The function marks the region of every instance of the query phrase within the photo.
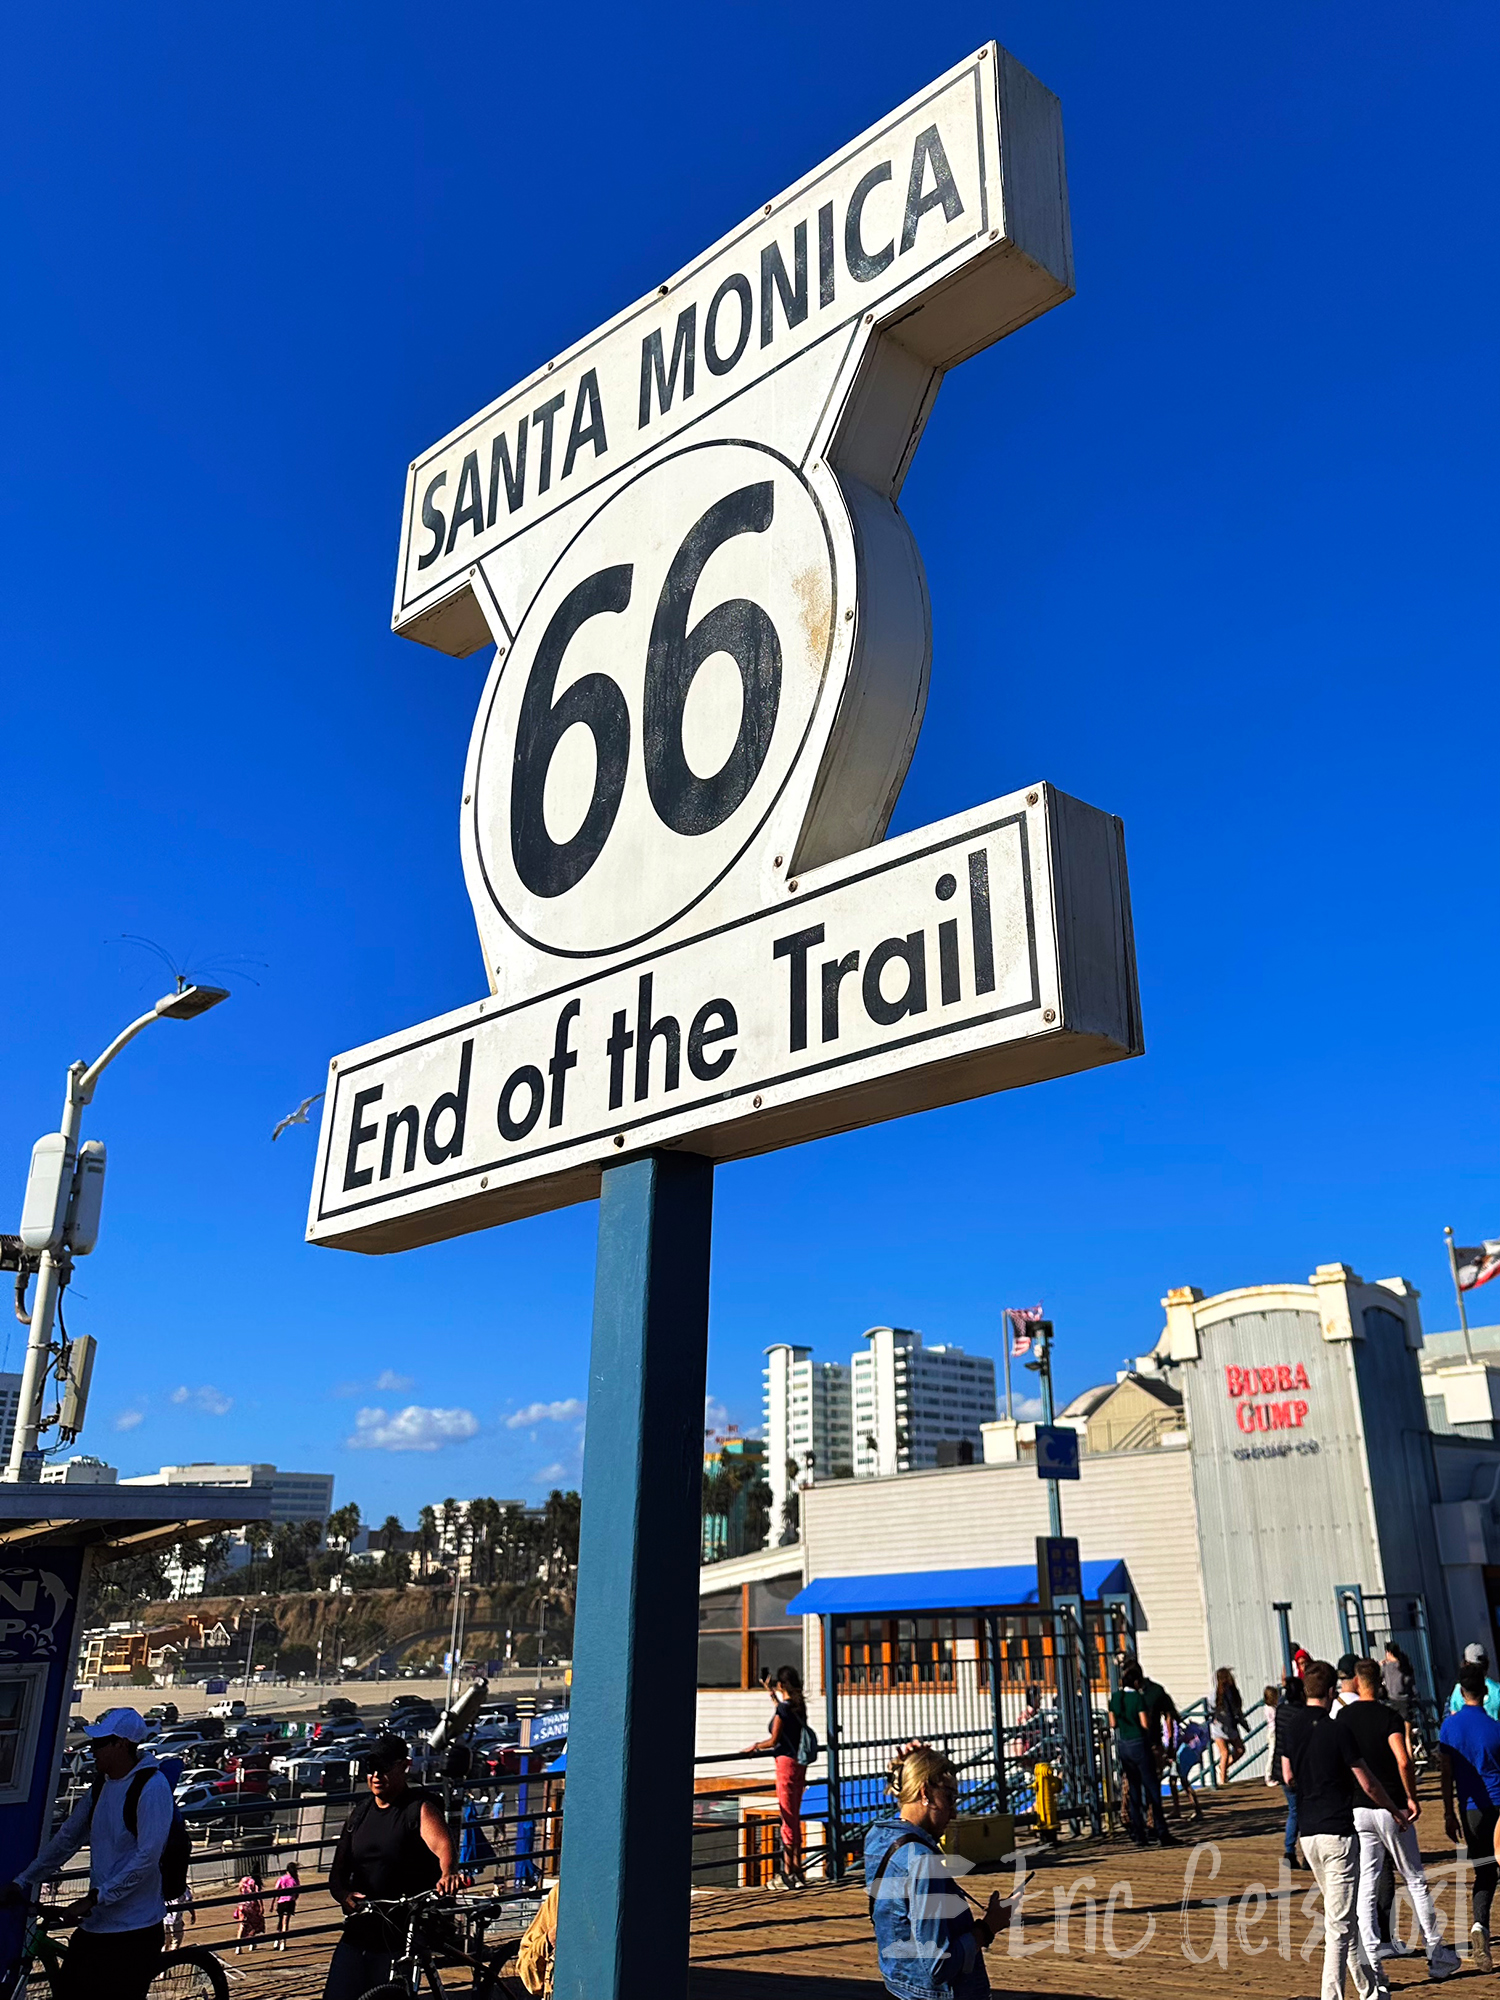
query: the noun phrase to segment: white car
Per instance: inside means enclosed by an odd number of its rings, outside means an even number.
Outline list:
[[[223,1698],[214,1702],[208,1706],[206,1713],[213,1718],[232,1720],[243,1719],[248,1712],[243,1698]]]

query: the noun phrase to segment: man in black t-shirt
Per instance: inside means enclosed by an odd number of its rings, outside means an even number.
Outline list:
[[[1355,1798],[1389,1812],[1398,1824],[1406,1826],[1411,1816],[1404,1803],[1399,1809],[1359,1754],[1355,1740],[1329,1715],[1329,1700],[1338,1676],[1327,1662],[1313,1661],[1303,1675],[1307,1705],[1288,1712],[1281,1731],[1282,1777],[1297,1790],[1298,1838],[1323,1898],[1325,1932],[1321,2000],[1343,2000],[1345,1973],[1351,1962],[1359,2000],[1388,2000],[1389,1988],[1381,1961],[1368,1959],[1357,1938],[1356,1893],[1359,1877],[1359,1848],[1354,1819]]]
[[[419,1895],[431,1889],[444,1896],[459,1888],[453,1841],[436,1794],[411,1788],[408,1781],[410,1751],[404,1740],[383,1734],[359,1762],[369,1786],[369,1796],[355,1805],[341,1831],[328,1878],[328,1890],[349,1914],[327,1974],[322,2000],[357,2000],[377,1987],[386,1991],[401,1933],[375,1905],[384,1900]]]
[[[1387,1853],[1405,1881],[1426,1946],[1430,1978],[1441,1981],[1462,1968],[1458,1953],[1442,1942],[1441,1927],[1422,1865],[1415,1828],[1420,1809],[1404,1721],[1385,1701],[1381,1668],[1370,1658],[1357,1661],[1354,1676],[1358,1699],[1338,1712],[1335,1726],[1348,1737],[1353,1756],[1362,1761],[1393,1801],[1404,1801],[1408,1816],[1404,1825],[1361,1795],[1354,1805],[1354,1822],[1360,1845],[1358,1915],[1361,1944],[1373,1963],[1397,1952],[1378,1941],[1377,1911],[1379,1882]]]

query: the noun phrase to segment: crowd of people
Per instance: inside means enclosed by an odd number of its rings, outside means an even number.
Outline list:
[[[1417,1832],[1421,1811],[1413,1744],[1414,1680],[1410,1660],[1392,1643],[1381,1662],[1348,1654],[1335,1664],[1312,1659],[1299,1647],[1280,1687],[1265,1689],[1272,1758],[1266,1782],[1280,1782],[1288,1802],[1283,1852],[1290,1867],[1310,1870],[1322,1894],[1324,1925],[1323,2000],[1339,2000],[1349,1973],[1362,2000],[1386,2000],[1388,1960],[1425,1952],[1429,1979],[1443,1981],[1461,1969],[1464,1960],[1444,1935],[1422,1862]],[[1500,1866],[1500,1684],[1492,1679],[1483,1647],[1469,1645],[1438,1734],[1444,1834],[1475,1863],[1468,1955],[1473,1970],[1493,1970],[1490,1918]],[[1391,1910],[1397,1878],[1407,1889],[1421,1943],[1404,1943],[1391,1927]]]
[[[1416,1711],[1411,1664],[1394,1644],[1381,1662],[1348,1654],[1334,1666],[1297,1649],[1282,1683],[1264,1688],[1269,1785],[1280,1785],[1287,1801],[1284,1850],[1288,1868],[1310,1870],[1322,1895],[1324,1934],[1322,2000],[1340,2000],[1351,1973],[1359,2000],[1389,2000],[1388,1960],[1424,1952],[1430,1979],[1447,1980],[1464,1962],[1444,1933],[1425,1874],[1416,1829],[1421,1812],[1412,1734]],[[97,1771],[91,1788],[29,1869],[0,1892],[0,1902],[24,1900],[85,1843],[90,1851],[91,1890],[61,1913],[74,1925],[56,2000],[92,2000],[105,1987],[120,2000],[141,2000],[164,1951],[179,1948],[195,1913],[185,1865],[172,1882],[173,1805],[170,1785],[143,1744],[147,1727],[135,1710],[114,1709],[88,1727]],[[983,1952],[1010,1920],[1011,1898],[973,1902],[942,1854],[941,1840],[959,1807],[959,1777],[945,1753],[925,1743],[907,1743],[891,1763],[891,1811],[867,1831],[864,1866],[882,1978],[898,2000],[979,2000],[990,1991]],[[381,1902],[460,1888],[465,1871],[437,1795],[410,1784],[408,1743],[383,1736],[361,1760],[368,1794],[354,1805],[340,1833],[327,1885],[346,1918],[327,1976],[323,2000],[353,2000],[391,1977],[395,1941]],[[1181,1844],[1167,1825],[1162,1788],[1170,1786],[1180,1813],[1203,1817],[1190,1774],[1211,1752],[1222,1784],[1246,1755],[1252,1730],[1232,1669],[1217,1670],[1202,1721],[1184,1720],[1168,1692],[1126,1657],[1109,1705],[1128,1837],[1140,1846]],[[1475,1863],[1468,1951],[1474,1970],[1493,1970],[1489,1923],[1500,1872],[1500,1689],[1481,1646],[1469,1646],[1438,1735],[1444,1834]],[[790,1667],[766,1678],[775,1705],[767,1736],[748,1750],[776,1758],[784,1887],[804,1887],[800,1809],[807,1768],[818,1753],[799,1676]],[[253,1950],[267,1935],[267,1903],[275,1914],[273,1949],[284,1948],[304,1885],[291,1862],[269,1889],[253,1867],[238,1884],[235,1951]],[[556,1890],[537,1921],[536,1991],[544,1991],[555,1939]],[[1396,1880],[1406,1886],[1421,1943],[1404,1944],[1390,1922]]]

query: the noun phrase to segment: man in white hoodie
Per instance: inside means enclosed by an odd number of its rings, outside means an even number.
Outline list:
[[[143,1718],[132,1708],[108,1710],[84,1731],[92,1743],[97,1776],[95,1786],[82,1798],[36,1860],[0,1893],[5,1902],[28,1901],[36,1887],[58,1871],[86,1843],[90,1852],[90,1890],[60,1913],[76,1926],[67,1950],[57,2000],[143,2000],[161,1959],[164,1912],[160,1862],[173,1819],[173,1794],[165,1776],[140,1746],[149,1732]]]

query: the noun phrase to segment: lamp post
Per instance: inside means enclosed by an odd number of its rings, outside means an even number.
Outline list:
[[[1053,1328],[1050,1320],[1037,1320],[1032,1327],[1035,1358],[1025,1364],[1028,1370],[1039,1374],[1043,1406],[1043,1425],[1053,1427],[1055,1416],[1050,1352]],[[1059,1481],[1053,1478],[1047,1480],[1049,1503],[1049,1534],[1055,1539],[1063,1533]]]
[[[21,1233],[26,1249],[40,1252],[24,1370],[9,1461],[3,1476],[8,1484],[40,1479],[38,1444],[43,1390],[51,1358],[52,1330],[60,1290],[71,1271],[73,1248],[68,1239],[78,1203],[78,1139],[83,1110],[90,1104],[101,1073],[130,1041],[158,1019],[187,1020],[198,1016],[229,996],[225,988],[179,983],[179,988],[121,1031],[92,1065],[77,1061],[69,1069],[58,1143],[49,1134],[34,1150]],[[79,1245],[80,1251],[92,1247],[91,1238]]]

